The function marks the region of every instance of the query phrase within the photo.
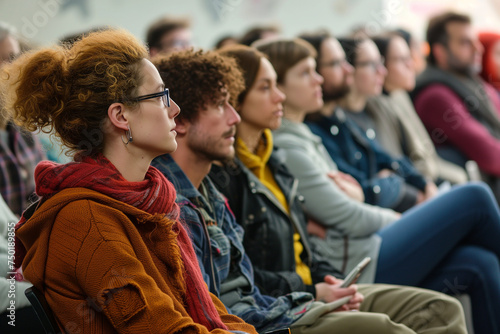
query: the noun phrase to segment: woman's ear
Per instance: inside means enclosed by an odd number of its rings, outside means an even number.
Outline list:
[[[129,125],[128,120],[126,116],[124,105],[121,103],[116,102],[116,103],[111,104],[108,108],[108,117],[112,125],[116,127],[118,129],[124,130],[125,131],[129,129]]]

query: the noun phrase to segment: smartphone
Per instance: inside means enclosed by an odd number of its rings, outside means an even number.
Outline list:
[[[357,264],[355,268],[353,268],[349,274],[345,277],[344,281],[340,287],[345,288],[349,286],[354,283],[359,277],[364,269],[368,265],[371,260],[371,258],[369,257],[365,257],[362,261]]]
[[[266,332],[263,334],[290,334],[291,332],[289,328],[284,328],[282,329],[274,330],[272,331]]]

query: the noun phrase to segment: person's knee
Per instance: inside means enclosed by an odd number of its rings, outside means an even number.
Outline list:
[[[441,291],[450,294],[473,293],[474,290],[479,289],[486,291],[497,285],[500,280],[500,261],[496,254],[484,248],[477,246],[468,245],[458,248],[453,255],[454,257],[448,269],[445,268],[444,274],[449,277],[446,280],[446,290]],[[449,269],[450,273],[445,273]],[[452,280],[450,277],[454,277]]]
[[[499,260],[496,254],[491,251],[485,249],[481,249],[481,251],[476,253],[475,259],[477,259],[477,263],[478,267],[482,270],[490,268],[499,268],[500,266]]]
[[[482,182],[472,182],[462,186],[461,192],[465,192],[464,193],[468,200],[474,200],[480,203],[495,203],[494,196],[489,186]]]
[[[338,334],[384,333],[391,334],[412,334],[416,333],[404,325],[393,322],[388,315],[380,313],[362,312],[335,312],[322,316],[313,324],[309,326],[291,326],[292,333],[301,334],[320,334],[334,332]]]
[[[461,248],[461,252],[460,265],[468,268],[471,272],[476,273],[475,276],[486,274],[489,275],[493,273],[497,273],[496,278],[500,270],[500,263],[498,258],[496,254],[488,250],[478,246],[465,246]]]
[[[431,312],[434,316],[447,321],[452,321],[454,317],[454,319],[465,322],[464,311],[462,305],[458,299],[454,297],[443,294],[440,294],[439,300],[432,304],[429,308]]]
[[[414,333],[411,329],[406,326],[402,324],[395,323],[387,314],[377,313],[359,313],[359,318],[351,322],[346,333],[406,333]]]
[[[354,330],[359,330],[359,332],[368,333],[402,333],[415,333],[410,328],[403,324],[395,323],[388,315],[379,313],[372,313],[358,323],[353,325],[361,326],[358,328],[354,328]]]

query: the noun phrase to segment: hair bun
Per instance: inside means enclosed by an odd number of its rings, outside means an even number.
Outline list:
[[[67,84],[65,78],[65,71],[67,59],[67,50],[60,48],[54,49],[46,49],[25,54],[17,61],[13,64],[6,66],[7,80],[2,82],[2,90],[6,95],[2,104],[5,110],[14,117],[16,123],[26,128],[31,131],[50,125],[51,120],[58,117],[63,109],[65,96],[67,92]],[[14,91],[15,94],[8,93]]]

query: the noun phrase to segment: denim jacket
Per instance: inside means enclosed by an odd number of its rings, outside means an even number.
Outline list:
[[[225,198],[215,187],[208,177],[201,181],[210,202],[195,188],[181,169],[169,155],[164,155],[154,160],[153,165],[161,171],[175,186],[177,193],[177,201],[181,209],[181,219],[190,233],[204,279],[208,286],[210,291],[222,300],[230,312],[240,317],[257,328],[259,332],[288,327],[302,315],[304,311],[310,308],[314,297],[307,293],[295,293],[275,298],[261,294],[259,289],[255,286],[253,267],[246,253],[242,243],[243,237],[243,228],[237,224]]]
[[[394,209],[398,211],[405,211],[416,203],[417,190],[425,191],[426,181],[407,159],[403,158],[397,159],[392,157],[380,147],[378,143],[368,138],[356,124],[345,116],[344,111],[338,108],[331,117],[319,116],[315,121],[305,123],[310,127],[312,132],[321,137],[324,146],[341,171],[351,175],[360,183],[364,191],[366,203]],[[377,173],[384,168],[394,172],[390,177],[378,178]]]

